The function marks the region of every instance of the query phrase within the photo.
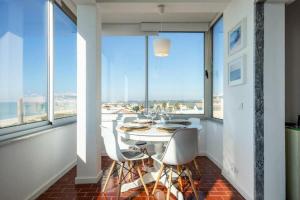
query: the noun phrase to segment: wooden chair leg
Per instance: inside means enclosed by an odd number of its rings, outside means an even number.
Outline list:
[[[113,161],[113,162],[109,171],[107,178],[103,187],[102,192],[105,192],[106,188],[110,178],[115,167],[116,161]]]
[[[170,198],[170,192],[172,184],[172,168],[170,168],[169,177],[168,176],[169,187],[168,187],[166,200],[169,200]]]
[[[142,174],[139,166],[137,166],[137,171],[139,175],[139,176],[144,188],[147,195],[148,197],[149,195],[149,193],[145,183],[144,182]]]
[[[162,173],[165,167],[165,166],[166,165],[162,164],[159,171],[155,184],[152,192],[152,195],[154,195],[156,189],[160,179]]]
[[[133,165],[132,162],[133,161],[128,161],[129,166],[129,170],[132,170]],[[133,176],[132,172],[129,172],[130,174],[129,173],[130,177],[130,181],[133,182]]]
[[[122,179],[123,173],[124,163],[122,163],[121,166],[119,173],[118,182],[118,193],[117,196],[119,200],[120,197],[122,183]]]
[[[198,174],[201,175],[200,170],[200,169],[197,163],[196,159],[196,157],[193,161],[194,164]]]
[[[182,171],[182,169],[180,165],[177,165],[177,169],[179,176],[178,182],[179,184],[180,191],[183,192],[183,184],[181,175],[180,175]]]
[[[192,189],[195,195],[196,199],[197,200],[199,199],[197,191],[195,187],[194,182],[191,175],[190,169],[187,167],[186,173],[188,177],[191,184]]]

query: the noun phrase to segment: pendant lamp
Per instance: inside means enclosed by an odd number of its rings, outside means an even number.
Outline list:
[[[169,50],[171,46],[171,41],[168,39],[159,37],[155,39],[154,39],[153,43],[154,51],[154,55],[158,57],[167,57],[169,54]],[[158,5],[159,11],[161,15],[164,13],[164,5]],[[162,22],[160,24],[161,26],[161,30],[160,30],[162,33]]]

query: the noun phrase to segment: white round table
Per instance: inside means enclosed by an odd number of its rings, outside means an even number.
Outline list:
[[[124,138],[127,139],[136,141],[157,142],[168,142],[171,138],[173,134],[174,133],[171,133],[159,131],[153,125],[151,129],[143,131],[123,131],[119,128],[123,125],[119,125],[116,129],[119,135]],[[153,167],[143,177],[145,184],[156,181],[158,174],[158,169],[160,168],[154,167]],[[128,190],[142,186],[142,182],[138,178],[137,180],[122,185],[121,190],[123,192],[128,191]],[[184,200],[183,195],[174,185],[172,185],[170,190],[172,194],[180,200]],[[160,182],[168,188],[169,186],[168,180],[167,179],[165,175],[160,178]],[[190,126],[186,126],[186,128],[197,128],[199,131],[202,130],[202,125],[188,125]],[[173,172],[173,178],[175,179],[177,178],[177,174]]]
[[[128,131],[126,132],[121,130],[120,127],[123,125],[120,125],[116,127],[118,134],[125,139],[128,139],[136,141],[158,142],[167,142],[171,139],[172,135],[172,133],[170,133],[156,130],[155,125],[151,127],[151,129],[143,131]],[[202,131],[202,125],[188,125],[190,126],[186,126],[186,128],[197,128],[199,132],[201,129]]]

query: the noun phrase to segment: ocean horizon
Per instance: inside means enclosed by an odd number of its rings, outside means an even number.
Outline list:
[[[0,120],[17,118],[17,102],[0,102]],[[47,103],[24,103],[24,116],[29,116],[46,114],[47,112]]]

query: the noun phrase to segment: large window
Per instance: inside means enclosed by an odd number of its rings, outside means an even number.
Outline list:
[[[151,110],[162,111],[173,114],[204,114],[204,79],[203,75],[204,69],[204,33],[160,33],[159,36],[149,36],[149,96],[149,109]],[[171,42],[171,46],[169,56],[165,57],[155,57],[152,42],[158,37],[168,38]]]
[[[0,3],[0,135],[11,133],[27,129],[51,124],[58,121],[53,120],[50,116],[54,116],[55,119],[72,116],[76,115],[76,26],[62,10],[53,1],[45,0],[2,0]],[[50,50],[53,45],[53,56]],[[51,92],[52,85],[54,90],[52,95]],[[53,61],[53,75],[51,64]],[[60,121],[61,124],[66,121]],[[54,96],[54,98],[48,98]]]
[[[77,32],[75,23],[56,5],[54,7],[54,118],[60,118],[67,117],[76,115],[76,50],[76,32]]]
[[[47,0],[2,0],[0,3],[0,128],[17,125],[47,120],[47,109],[48,105],[47,96],[47,10]]]
[[[146,104],[150,110],[163,111],[173,114],[204,114],[204,80],[203,76],[204,68],[204,33],[161,33],[160,36],[165,37],[171,40],[171,49],[168,57],[155,57],[153,50],[153,40],[158,36],[106,36],[102,37],[102,116],[102,121],[115,119],[122,114],[134,114],[146,111]]]
[[[143,112],[145,104],[145,37],[141,36],[108,36],[102,38],[102,113],[107,115],[102,115],[102,120],[104,121],[109,118],[116,118],[120,113],[125,114],[123,113],[129,114]]]
[[[223,18],[220,18],[213,27],[213,113],[212,111],[213,115],[214,118],[223,119],[223,83],[224,53],[224,41],[223,22]]]

